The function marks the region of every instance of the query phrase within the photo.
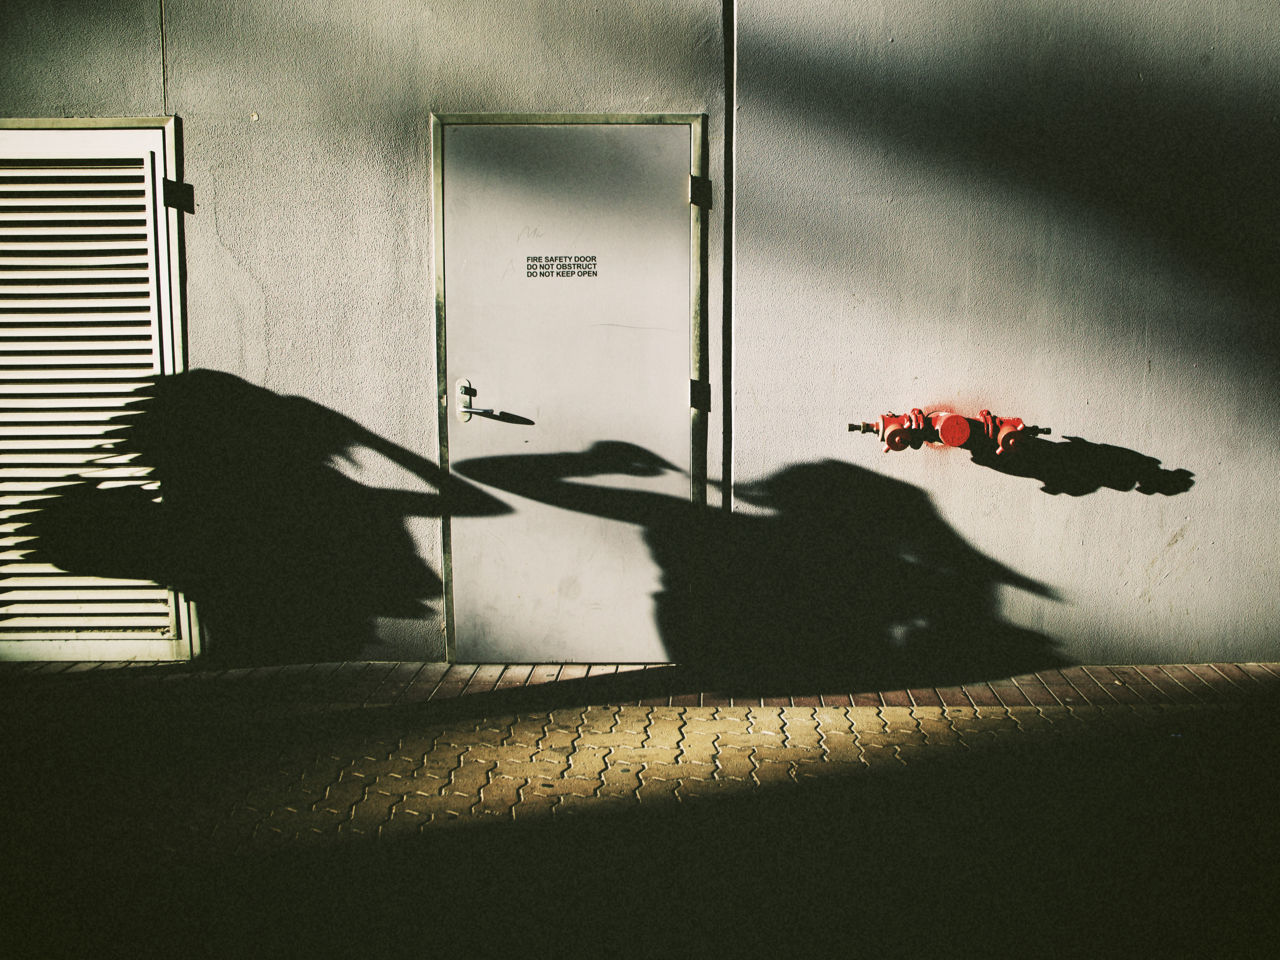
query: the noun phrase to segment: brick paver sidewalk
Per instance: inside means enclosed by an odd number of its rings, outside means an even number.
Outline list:
[[[59,727],[87,707],[120,721],[136,737],[139,710],[195,739],[183,760],[229,729],[248,732],[236,781],[201,791],[183,810],[170,842],[237,845],[355,835],[396,837],[471,820],[519,820],[732,796],[824,778],[865,776],[879,769],[925,763],[1039,738],[1131,737],[1175,723],[1187,712],[1257,703],[1280,690],[1280,673],[1275,665],[1243,664],[1083,667],[950,688],[801,695],[729,695],[690,689],[677,668],[349,663],[207,671],[184,665],[45,664],[4,667],[9,709],[21,702],[25,721]],[[156,809],[148,814],[152,830],[165,824],[172,810]],[[129,751],[139,746],[116,742],[111,749]],[[279,736],[260,743],[264,729]]]
[[[677,917],[695,897],[714,896],[721,916],[744,909],[757,936],[810,916],[821,929],[855,930],[874,956],[915,956],[925,927],[964,929],[982,916],[983,947],[943,949],[950,956],[1048,956],[991,946],[992,924],[1058,923],[1067,914],[1095,927],[1143,924],[1112,944],[1157,944],[1177,918],[1212,916],[1178,938],[1183,947],[1230,930],[1260,936],[1275,929],[1276,865],[1280,851],[1270,770],[1280,743],[1276,709],[1280,667],[1271,664],[1082,667],[955,687],[869,692],[710,691],[677,668],[348,663],[220,670],[188,665],[47,664],[0,665],[0,711],[8,763],[0,809],[12,848],[4,873],[12,915],[79,957],[84,915],[121,910],[142,922],[200,923],[206,956],[230,956],[224,916],[259,917],[249,955],[299,955],[296,944],[331,914],[347,924],[402,925],[406,916],[440,919],[480,910],[486,929],[523,916],[519,937],[546,926],[549,916],[646,904],[650,916]],[[681,955],[692,941],[688,930],[664,955]],[[434,890],[428,912],[407,898]],[[289,950],[262,952],[270,939],[288,939]],[[57,955],[46,939],[32,957]],[[1108,954],[1089,940],[1088,957]]]

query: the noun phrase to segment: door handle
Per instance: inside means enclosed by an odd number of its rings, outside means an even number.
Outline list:
[[[455,413],[459,421],[465,423],[475,416],[491,419],[510,424],[529,426],[534,425],[534,421],[526,417],[493,408],[476,408],[470,404],[477,391],[472,387],[469,380],[459,379],[455,385]]]
[[[472,407],[472,399],[477,392],[472,386],[469,380],[464,378],[455,381],[456,415],[460,422],[468,422],[472,415],[494,415],[496,411],[492,409],[484,409]]]

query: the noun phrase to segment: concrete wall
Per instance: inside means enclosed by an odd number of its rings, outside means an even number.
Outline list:
[[[1277,515],[1269,500],[1278,465],[1269,419],[1277,404],[1278,191],[1272,167],[1279,148],[1280,14],[1273,3],[940,0],[742,1],[738,14],[732,466],[739,484],[824,457],[850,461],[925,489],[956,532],[978,549],[1058,592],[1057,601],[1006,590],[1004,615],[1060,641],[1066,655],[1085,660],[1275,659]],[[7,3],[0,32],[0,113],[10,116],[181,115],[187,174],[198,203],[187,229],[190,361],[321,402],[428,458],[436,452],[429,112],[707,112],[717,199],[723,197],[724,111],[722,9],[714,0],[648,0],[624,5],[497,0],[457,3],[129,0],[52,3]],[[1092,450],[1101,489],[1049,495],[1035,479],[983,468],[958,449],[882,455],[873,439],[847,434],[845,423],[913,407],[991,408],[1121,452]],[[1125,450],[1194,474],[1194,487],[1174,495],[1123,490]],[[438,617],[384,631],[402,656],[440,653]],[[440,563],[439,524],[421,519],[414,528],[423,558]],[[712,318],[720,316],[720,218],[712,216]],[[371,461],[359,475],[368,484],[409,485],[391,466]]]
[[[393,0],[265,3],[252,0],[134,0],[6,3],[0,34],[0,114],[11,116],[116,116],[176,114],[184,120],[185,178],[195,188],[196,210],[186,223],[190,365],[227,371],[280,393],[299,394],[346,414],[389,440],[434,460],[437,452],[430,112],[706,113],[710,119],[711,156],[717,178],[723,147],[722,11],[714,0],[644,0],[626,5],[507,0],[422,3]],[[442,621],[438,611],[422,623],[383,624],[389,655],[442,657]],[[421,484],[380,458],[370,458],[355,473],[364,484],[421,488]],[[411,518],[421,555],[438,570],[441,558],[439,522]],[[712,227],[713,276],[719,276],[719,230]],[[722,308],[713,290],[713,316]]]
[[[1270,423],[1277,409],[1277,182],[1280,9],[1271,3],[937,0],[847,2],[743,0],[739,26],[734,450],[738,480],[769,473],[787,462],[840,457],[925,488],[958,534],[989,555],[1058,591],[1057,602],[1012,589],[1003,596],[1006,617],[1061,641],[1067,655],[1091,662],[1274,658],[1280,595],[1275,577],[1280,518],[1272,503],[1279,464]],[[883,454],[871,438],[846,434],[846,423],[919,406],[1018,416],[1068,435],[1138,453],[1194,474],[1194,487],[1176,496],[1102,489],[1077,496],[1043,493],[1035,480],[979,467],[960,449]],[[1126,455],[1098,450],[1104,467]]]

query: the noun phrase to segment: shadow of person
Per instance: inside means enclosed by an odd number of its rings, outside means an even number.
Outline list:
[[[997,591],[1003,584],[1053,599],[1053,590],[1011,570],[972,548],[941,518],[922,490],[847,463],[832,460],[794,465],[738,490],[738,497],[759,512],[726,513],[663,494],[582,483],[583,478],[613,475],[652,476],[673,467],[642,448],[609,440],[581,452],[479,458],[456,463],[455,470],[480,483],[562,508],[640,525],[663,578],[654,600],[654,615],[670,658],[692,669],[698,680],[745,692],[847,682],[874,687],[953,684],[1062,666],[1049,639],[1001,620]]]
[[[1040,438],[1029,438],[1007,453],[997,456],[990,445],[972,450],[972,462],[1005,474],[1034,478],[1042,483],[1041,491],[1054,495],[1084,496],[1105,488],[1123,492],[1136,491],[1145,495],[1158,494],[1170,496],[1187,492],[1194,484],[1194,475],[1187,469],[1163,469],[1160,460],[1123,447],[1096,443],[1074,436],[1066,436],[1061,443]]]
[[[374,617],[421,617],[442,593],[442,580],[418,554],[405,519],[446,513],[495,514],[508,509],[494,498],[443,472],[437,465],[371,432],[344,416],[302,397],[282,396],[223,372],[196,370],[157,380],[140,391],[127,424],[118,430],[111,456],[133,455],[132,462],[153,468],[150,488],[87,481],[71,488],[34,515],[30,531],[36,535],[32,559],[78,574],[152,580],[180,590],[198,604],[202,626],[208,630],[210,655],[219,662],[253,663],[347,659],[373,639]],[[362,448],[382,455],[436,488],[433,492],[376,488],[356,481],[339,468]]]

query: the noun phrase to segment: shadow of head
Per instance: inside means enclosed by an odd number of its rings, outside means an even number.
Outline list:
[[[371,639],[374,617],[422,617],[442,591],[441,579],[420,557],[405,522],[410,515],[438,515],[450,507],[450,492],[458,492],[458,505],[480,512],[500,512],[498,503],[455,482],[446,490],[438,467],[362,428],[350,419],[303,398],[281,396],[225,373],[199,370],[159,380],[139,393],[126,424],[117,431],[111,457],[130,455],[132,463],[153,467],[150,486],[111,487],[89,480],[67,490],[34,516],[35,558],[74,573],[153,580],[181,590],[199,605],[215,657],[235,661],[319,660],[353,656]],[[340,468],[361,448],[390,457],[425,481],[423,491],[385,489],[364,484]]]

